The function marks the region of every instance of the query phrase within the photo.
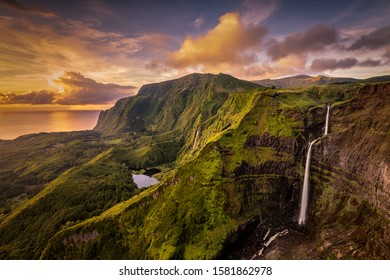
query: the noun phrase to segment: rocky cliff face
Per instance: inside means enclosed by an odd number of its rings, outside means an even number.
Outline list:
[[[330,134],[323,138],[314,146],[312,155],[311,196],[309,207],[309,221],[305,230],[306,236],[301,235],[301,229],[290,229],[290,233],[274,243],[262,257],[269,258],[335,258],[339,259],[352,258],[389,258],[390,233],[389,218],[390,211],[389,204],[389,166],[390,114],[389,110],[390,98],[390,85],[386,84],[362,86],[351,101],[333,104],[331,112]],[[324,115],[323,109],[316,109],[309,112],[308,119],[314,122],[308,122],[307,132],[316,127],[315,121],[320,113]]]
[[[332,249],[333,256],[340,258],[389,258],[390,231],[389,222],[390,212],[389,203],[388,172],[390,164],[389,158],[390,150],[389,144],[390,136],[390,114],[389,110],[390,96],[390,84],[363,86],[357,93],[355,98],[348,103],[340,107],[335,107],[332,114],[332,122],[334,126],[331,134],[323,140],[314,153],[315,181],[317,185],[314,192],[312,213],[319,224],[317,231],[322,232],[326,243],[327,235],[329,239],[336,238],[336,231],[339,236],[339,245]],[[340,238],[340,227],[345,231],[344,238]]]
[[[343,187],[348,189],[352,193],[358,193],[369,202],[382,210],[384,214],[389,215],[390,211],[389,166],[389,160],[390,148],[388,144],[389,139],[390,119],[390,115],[388,105],[390,102],[390,85],[383,85],[367,86],[360,89],[355,99],[351,101],[348,105],[341,108],[336,107],[332,114],[332,121],[335,127],[332,134],[325,138],[322,145],[317,150],[314,157],[323,164],[330,167],[328,171],[339,170],[353,181],[360,185],[347,184]],[[362,186],[366,186],[363,188],[358,188]]]
[[[245,81],[240,80],[225,74],[214,75],[210,74],[191,74],[180,79],[142,86],[137,95],[127,98],[119,100],[114,107],[101,113],[97,124],[95,130],[110,134],[127,132],[161,133],[186,127],[192,128],[197,117],[200,116],[202,122],[208,119],[215,114],[218,109],[227,99],[230,94],[240,92],[260,87],[258,85]]]

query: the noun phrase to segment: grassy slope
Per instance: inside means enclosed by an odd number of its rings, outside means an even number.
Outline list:
[[[227,75],[191,74],[180,79],[143,86],[137,95],[129,98],[120,100],[113,108],[102,113],[95,129],[101,132],[108,137],[122,137],[121,144],[116,146],[113,155],[117,160],[124,163],[133,169],[143,169],[154,166],[163,165],[170,162],[174,162],[179,155],[187,155],[190,159],[196,151],[192,149],[196,131],[199,127],[201,131],[198,149],[205,145],[209,138],[229,127],[237,124],[235,118],[239,117],[240,112],[250,100],[251,95],[239,93],[250,90],[256,90],[259,86],[248,82],[239,80]]]
[[[46,185],[67,170],[73,167],[78,166],[90,160],[100,153],[109,148],[105,143],[101,142],[100,133],[89,131],[91,132],[50,133],[43,133],[24,136],[12,141],[3,141],[0,145],[0,217],[0,221],[25,201],[31,198],[41,191]]]
[[[88,162],[78,167],[73,167],[62,174],[45,187],[41,192],[16,208],[1,224],[0,239],[2,245],[0,249],[3,258],[31,258],[35,259],[39,257],[49,238],[64,226],[68,226],[88,218],[98,215],[110,207],[132,196],[134,192],[138,191],[126,166],[107,160],[108,150],[97,156]]]

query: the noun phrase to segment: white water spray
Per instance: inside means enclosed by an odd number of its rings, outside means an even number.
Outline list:
[[[306,163],[305,168],[304,181],[301,199],[301,204],[299,218],[298,222],[300,225],[305,224],[306,218],[306,214],[308,202],[309,184],[309,180],[310,162],[312,146],[316,141],[320,139],[321,138],[317,138],[309,144],[309,148],[307,154]]]
[[[267,242],[263,243],[262,248],[256,253],[251,257],[251,260],[256,259],[254,258],[262,256],[265,249],[275,240],[279,237],[283,236],[289,233],[289,230],[287,229],[282,230],[284,231],[278,232],[271,237],[269,239]],[[264,242],[269,235],[271,230],[271,229],[268,229],[267,233],[266,234],[263,239]]]
[[[325,129],[324,136],[328,134],[329,121],[330,109],[330,104],[328,104],[327,107],[327,112],[325,124]]]

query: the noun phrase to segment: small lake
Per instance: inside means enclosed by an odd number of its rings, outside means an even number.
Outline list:
[[[146,175],[140,174],[132,174],[133,179],[137,186],[139,188],[150,187],[148,186],[154,185],[160,182],[154,178],[150,177]]]

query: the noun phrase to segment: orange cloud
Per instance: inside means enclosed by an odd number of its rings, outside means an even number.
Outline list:
[[[120,98],[135,94],[135,87],[131,86],[122,86],[111,83],[107,84],[99,83],[76,72],[65,72],[62,76],[53,81],[65,90],[62,94],[57,95],[55,103],[66,105],[89,104],[104,104],[111,103]]]
[[[0,92],[17,92],[38,91],[46,86],[46,78],[52,73],[65,69],[69,71],[86,73],[90,77],[105,83],[112,82],[127,85],[129,80],[133,84],[140,86],[144,80],[148,82],[157,82],[160,77],[151,77],[150,70],[144,68],[145,58],[152,55],[161,57],[173,39],[167,35],[156,33],[146,33],[130,37],[123,33],[100,30],[90,23],[70,19],[54,18],[47,19],[46,23],[36,22],[26,17],[0,16],[0,32],[1,36],[0,53]]]
[[[129,96],[135,94],[135,87],[131,86],[123,86],[111,83],[107,84],[97,82],[94,80],[86,77],[79,73],[73,72],[64,72],[63,75],[51,80],[57,87],[63,89],[60,91],[47,91],[49,90],[34,91],[23,94],[7,93],[9,94],[0,93],[0,104],[50,104],[73,105],[100,104],[109,104],[115,102],[117,99]]]
[[[253,49],[258,46],[261,40],[267,32],[265,28],[250,24],[244,24],[241,20],[239,13],[227,13],[219,18],[219,22],[217,26],[206,34],[197,38],[187,37],[182,44],[180,49],[170,54],[168,60],[168,64],[176,68],[191,67],[196,67],[200,65],[204,68],[210,69],[221,68],[223,66],[249,63],[254,61],[256,57],[253,52]]]
[[[23,94],[19,94],[11,93],[6,94],[0,93],[0,104],[50,104],[54,101],[56,94],[56,93],[42,90],[44,91],[31,92]]]

